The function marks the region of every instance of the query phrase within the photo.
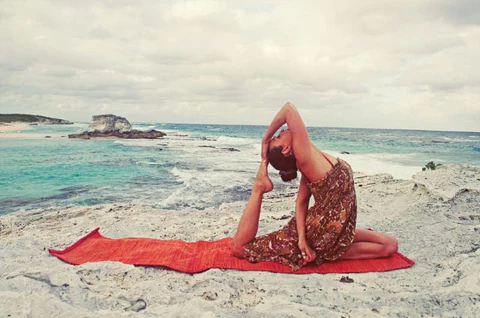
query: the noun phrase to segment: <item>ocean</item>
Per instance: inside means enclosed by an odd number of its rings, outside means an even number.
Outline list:
[[[20,139],[0,139],[0,214],[10,213],[39,208],[79,205],[87,206],[105,203],[118,203],[133,202],[165,209],[177,210],[188,208],[200,210],[210,207],[217,207],[223,203],[248,200],[251,188],[260,160],[260,140],[268,126],[217,125],[150,123],[134,123],[133,128],[142,130],[156,129],[167,133],[166,138],[153,140],[130,140],[108,139],[77,140],[65,138],[69,134],[87,130],[88,123],[77,123],[73,125],[43,125],[33,126],[17,133],[32,134],[41,134],[42,138]],[[465,163],[480,165],[480,132],[460,132],[308,127],[313,142],[321,149],[350,163],[354,171],[368,174],[387,173],[399,179],[409,179],[430,161],[443,164],[454,163]],[[281,191],[287,187],[295,186],[298,181],[288,184],[282,183],[274,169],[270,167],[270,174],[275,187],[274,191]],[[59,138],[45,138],[45,136],[66,136]]]

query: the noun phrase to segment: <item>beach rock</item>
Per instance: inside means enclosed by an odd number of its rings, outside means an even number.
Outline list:
[[[245,205],[244,201],[225,203],[218,208],[211,207],[204,210],[185,208],[174,210],[131,202],[86,206],[55,206],[0,215],[0,317],[45,317],[60,316],[83,317],[192,317],[196,314],[203,317],[266,317],[478,317],[480,306],[480,223],[480,191],[476,190],[480,171],[469,165],[446,165],[434,171],[421,172],[412,180],[401,180],[382,175],[370,176],[356,173],[356,179],[365,186],[356,188],[359,211],[358,228],[370,227],[398,238],[400,252],[416,262],[414,266],[404,269],[386,272],[355,273],[341,274],[325,274],[295,275],[264,272],[212,269],[196,274],[187,274],[161,267],[135,266],[110,261],[72,266],[50,255],[46,248],[64,249],[98,226],[105,236],[114,238],[137,237],[180,239],[185,241],[214,240],[234,235]],[[287,221],[282,216],[294,216],[295,197],[281,196],[273,191],[264,195],[259,231],[259,236],[282,228]],[[439,199],[439,193],[446,193],[450,199]],[[293,185],[285,191],[296,193]]]
[[[78,139],[103,138],[113,137],[127,139],[155,139],[164,137],[166,134],[160,131],[154,130],[144,131],[138,130],[134,130],[129,122],[126,118],[109,114],[111,115],[97,115],[92,117],[92,122],[89,126],[89,130],[78,134],[69,134],[67,138]]]
[[[131,303],[131,306],[128,307],[123,310],[127,311],[131,311],[138,312],[145,309],[147,306],[146,301],[142,299],[139,299],[134,302]]]
[[[226,147],[218,148],[214,146],[206,145],[201,145],[197,147],[201,148],[205,148],[220,149],[229,151],[234,152],[240,152],[240,150],[236,148],[230,147]]]
[[[353,279],[348,276],[342,276],[340,280],[340,282],[345,283],[353,283],[354,281]]]
[[[93,132],[93,131],[106,132],[115,131],[126,132],[132,130],[132,126],[126,118],[110,114],[106,115],[98,115],[92,116],[92,123],[88,126],[88,131]]]
[[[416,184],[419,184],[425,187],[434,195],[444,200],[449,200],[454,198],[458,193],[463,191],[466,189],[480,191],[480,180],[476,177],[480,175],[480,169],[478,166],[467,164],[459,164],[455,165],[443,165],[439,166],[434,170],[428,170],[417,173],[412,177]]]
[[[152,139],[161,138],[165,136],[166,134],[160,131],[152,130],[147,131],[133,130],[122,132],[119,129],[114,131],[109,131],[105,132],[95,131],[92,132],[88,131],[83,132],[79,134],[69,134],[68,137],[74,139],[81,139],[100,138],[104,138],[113,137],[127,139]]]

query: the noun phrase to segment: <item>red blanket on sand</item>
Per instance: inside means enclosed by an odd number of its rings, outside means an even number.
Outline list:
[[[147,238],[133,238],[113,239],[102,236],[97,228],[71,246],[62,251],[49,249],[50,254],[59,258],[66,262],[77,265],[89,262],[113,261],[142,266],[164,266],[180,272],[197,273],[213,268],[277,272],[282,273],[292,273],[290,267],[272,262],[261,262],[254,264],[235,257],[231,254],[231,238],[226,238],[216,241],[209,241],[187,242],[180,240],[162,240]],[[377,272],[386,271],[410,267],[415,263],[401,254],[397,253],[389,258],[365,260],[344,260],[324,263],[318,266],[312,265],[307,266],[295,272],[295,274],[322,273],[344,273]]]

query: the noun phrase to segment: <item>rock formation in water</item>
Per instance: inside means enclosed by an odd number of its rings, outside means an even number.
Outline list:
[[[126,118],[110,114],[108,115],[96,115],[92,117],[92,123],[88,126],[88,131],[92,132],[97,131],[104,132],[115,131],[126,132],[132,130],[132,126]]]
[[[104,132],[96,131],[91,132],[87,131],[78,134],[69,134],[68,137],[75,139],[80,139],[101,138],[114,137],[126,139],[154,139],[164,137],[166,134],[160,131],[152,130],[147,131],[133,130],[124,132],[120,132],[119,130]]]
[[[92,117],[92,122],[89,126],[89,130],[78,134],[71,134],[67,136],[70,138],[79,139],[102,138],[112,137],[128,139],[154,139],[164,137],[166,134],[160,131],[152,130],[146,131],[134,130],[129,122],[126,118],[110,114],[108,115],[97,115]]]

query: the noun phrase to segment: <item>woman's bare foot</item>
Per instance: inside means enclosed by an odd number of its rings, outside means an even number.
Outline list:
[[[268,172],[267,165],[263,160],[262,162],[257,173],[253,188],[254,191],[258,191],[263,194],[264,193],[270,192],[273,188],[273,184],[268,175]]]

